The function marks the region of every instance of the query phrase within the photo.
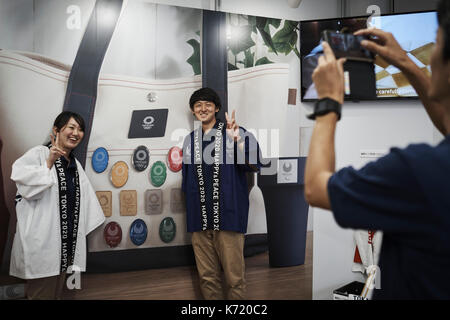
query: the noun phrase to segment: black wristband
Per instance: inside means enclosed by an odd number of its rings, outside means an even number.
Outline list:
[[[324,98],[317,101],[314,108],[314,112],[306,117],[309,119],[314,120],[315,120],[317,116],[321,116],[329,113],[330,112],[334,112],[338,115],[338,120],[340,120],[341,116],[341,112],[342,106],[340,103],[335,100],[328,98]]]

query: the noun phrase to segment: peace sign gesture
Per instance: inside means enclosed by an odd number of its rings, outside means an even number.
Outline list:
[[[239,127],[236,122],[235,117],[235,110],[233,110],[231,118],[229,117],[227,112],[225,112],[225,116],[227,121],[226,128],[227,135],[236,142],[238,142],[241,138],[239,134]]]
[[[50,152],[49,156],[47,160],[47,167],[50,169],[53,165],[56,160],[62,156],[66,156],[66,152],[60,148],[59,143],[59,132],[56,132],[56,141],[53,135],[50,135],[52,147],[50,148]]]

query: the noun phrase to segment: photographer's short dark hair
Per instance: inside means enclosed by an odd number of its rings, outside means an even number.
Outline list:
[[[221,109],[221,103],[220,98],[216,92],[212,89],[207,87],[205,87],[196,91],[191,95],[189,103],[191,109],[193,110],[194,104],[198,101],[206,101],[213,102],[217,108]]]
[[[80,127],[81,131],[85,132],[85,123],[83,117],[77,113],[69,111],[62,111],[56,118],[53,125],[59,131],[69,122],[70,118],[74,118],[74,119],[78,124]]]
[[[443,33],[444,38],[443,55],[444,60],[446,61],[450,59],[450,0],[440,0],[437,10],[438,22],[444,34]]]

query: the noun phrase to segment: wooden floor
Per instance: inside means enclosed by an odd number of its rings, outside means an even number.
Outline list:
[[[179,267],[120,273],[98,274],[83,274],[81,278],[81,290],[64,290],[63,299],[100,299],[105,300],[109,299],[138,300],[148,299],[153,300],[193,300],[202,299],[199,287],[197,272],[194,266]],[[267,252],[246,258],[247,300],[312,300],[312,232],[308,232],[306,248],[305,264],[300,266],[273,268],[269,266],[269,256]]]
[[[93,300],[108,300],[112,299],[129,300],[201,300],[202,298],[199,287],[198,275],[195,266],[178,267],[119,273],[89,274],[81,274],[81,290],[70,290],[65,288],[62,299]],[[305,264],[298,266],[275,268],[269,266],[269,256],[267,252],[246,258],[247,300],[312,300],[312,261],[313,236],[312,232],[308,232],[306,245]],[[0,278],[0,286],[24,282],[23,280],[3,275]]]

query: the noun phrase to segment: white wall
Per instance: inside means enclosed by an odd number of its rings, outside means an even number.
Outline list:
[[[261,16],[287,19],[290,20],[308,20],[322,18],[331,18],[336,17],[336,14],[340,13],[340,1],[332,0],[303,0],[298,8],[291,8],[286,0],[221,0],[219,9],[222,11]]]
[[[33,34],[32,30],[33,20],[33,2],[28,0],[18,0],[14,1],[8,0],[0,0],[0,49],[14,47],[18,50],[27,51],[31,51],[33,47]],[[16,30],[16,32],[12,32],[12,30]]]
[[[339,14],[341,9],[340,0],[303,0],[298,8],[289,7],[288,0],[200,0],[142,0],[147,2],[163,4],[212,10],[215,8],[220,11],[233,13],[254,15],[258,16],[278,18],[292,20],[306,20],[322,18],[332,18]]]
[[[130,0],[125,2],[124,8],[112,38],[102,66],[101,73],[116,74],[154,79],[164,79],[188,76],[192,75],[192,70],[185,60],[192,53],[192,48],[184,42],[191,38],[201,27],[201,11],[192,9],[180,7],[173,11],[173,7],[158,6],[148,1]],[[24,1],[0,0],[0,48],[4,49],[35,52],[72,66],[81,40],[96,0],[46,0]],[[80,28],[69,28],[66,23],[71,20],[72,13],[66,11],[71,5],[75,5],[79,8],[80,18]],[[157,31],[157,26],[164,30],[164,34],[170,37],[174,34],[185,40],[174,42],[158,36],[163,33]],[[186,17],[194,17],[188,21],[180,20]]]
[[[372,5],[377,5],[380,9],[380,14],[390,13],[392,5],[391,6],[391,1],[387,0],[344,0],[343,5],[344,15],[349,17],[354,16],[360,16],[367,15],[367,8]]]

